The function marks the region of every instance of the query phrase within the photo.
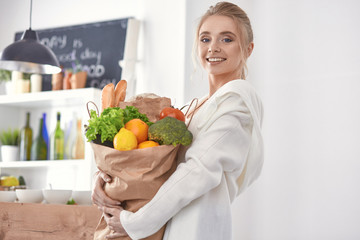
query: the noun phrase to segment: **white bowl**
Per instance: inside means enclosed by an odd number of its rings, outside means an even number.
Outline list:
[[[73,191],[72,193],[72,197],[74,200],[76,204],[83,205],[92,205],[91,194],[93,192],[89,191]]]
[[[38,189],[16,189],[16,195],[20,203],[40,203],[43,201],[43,197],[42,190]]]
[[[45,199],[47,203],[54,204],[66,204],[67,202],[70,198],[72,194],[72,190],[68,190],[52,189],[43,189],[42,191],[44,198]]]
[[[14,202],[16,199],[16,195],[15,191],[0,191],[0,202]]]

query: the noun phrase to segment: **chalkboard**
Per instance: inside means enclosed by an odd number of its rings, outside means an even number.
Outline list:
[[[122,70],[118,61],[123,60],[124,56],[125,43],[128,23],[129,18],[107,21],[99,22],[77,25],[55,28],[39,30],[35,30],[38,34],[40,42],[51,48],[57,57],[61,66],[65,69],[72,69],[76,66],[88,73],[86,87],[90,87],[101,88],[111,82],[115,84],[120,80]],[[51,75],[43,75],[43,91],[51,90]],[[15,35],[15,40],[19,40],[23,33],[18,31]]]

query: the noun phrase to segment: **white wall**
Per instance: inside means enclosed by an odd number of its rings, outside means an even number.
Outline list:
[[[359,105],[360,99],[360,47],[359,16],[360,2],[353,0],[336,1],[310,0],[295,1],[281,0],[253,0],[252,12],[255,35],[255,47],[250,68],[250,80],[255,82],[263,98],[265,109],[264,134],[266,146],[265,164],[260,178],[239,200],[235,205],[237,223],[234,229],[239,239],[256,240],[311,240],[360,239],[359,223],[360,219],[360,191],[358,186],[360,181],[360,147],[360,109]]]
[[[261,178],[234,202],[234,239],[255,240],[312,240],[359,239],[360,205],[360,191],[358,185],[360,181],[360,138],[360,93],[360,49],[359,16],[360,3],[356,0],[305,0],[299,1],[277,0],[241,0],[235,1],[247,11],[252,21],[255,37],[255,49],[249,61],[249,79],[257,88],[263,100],[265,109],[264,133],[266,148],[265,162]],[[175,96],[177,104],[207,92],[207,78],[198,71],[194,76],[194,81],[189,81],[193,71],[190,54],[193,38],[194,21],[215,1],[206,0],[200,1],[133,0],[127,2],[114,0],[100,1],[56,1],[34,0],[33,28],[43,28],[112,19],[132,15],[144,21],[140,50],[141,62],[139,69],[139,92],[151,91],[162,95]],[[28,28],[28,11],[27,0],[0,0],[0,32],[0,49],[12,42],[14,32]],[[50,10],[56,5],[56,10]]]

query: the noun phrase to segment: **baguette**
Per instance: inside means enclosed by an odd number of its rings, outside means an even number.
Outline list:
[[[125,80],[120,80],[117,84],[115,88],[115,106],[118,106],[121,101],[122,103],[125,99],[126,95],[127,81]]]
[[[115,107],[115,95],[114,84],[112,83],[110,83],[103,87],[101,96],[102,110],[102,111],[107,108],[110,107]]]

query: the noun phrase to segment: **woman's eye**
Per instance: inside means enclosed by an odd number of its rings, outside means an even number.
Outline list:
[[[234,41],[233,40],[229,38],[224,38],[223,41],[227,43]]]
[[[201,38],[201,40],[200,41],[204,43],[206,43],[210,41],[208,38]]]

